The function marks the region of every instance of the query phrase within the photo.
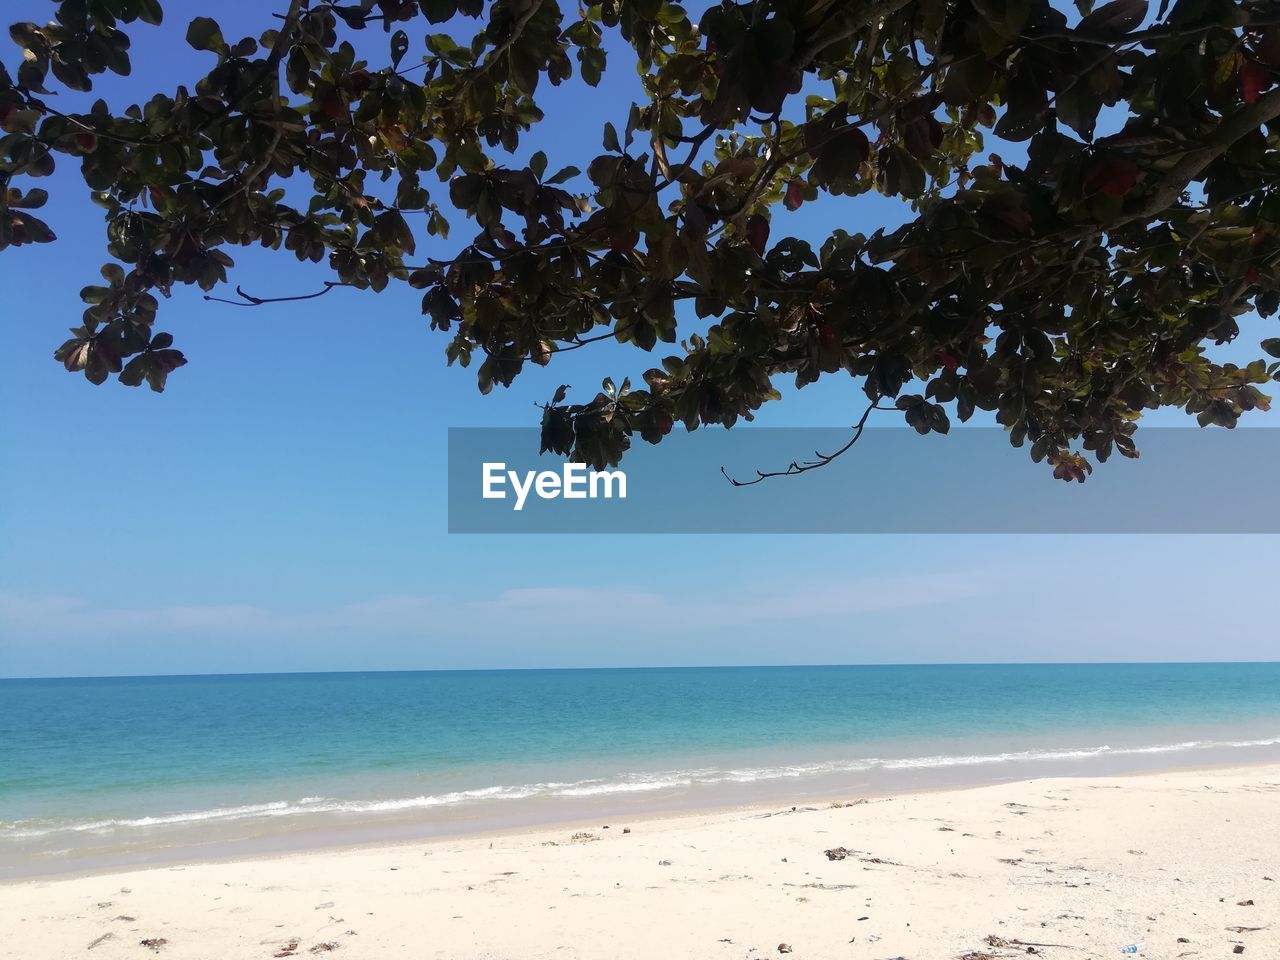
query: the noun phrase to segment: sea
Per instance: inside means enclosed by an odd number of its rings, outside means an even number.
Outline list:
[[[748,805],[784,808],[890,793],[1059,776],[1120,775],[1148,770],[1280,761],[1280,663],[831,666],[337,673],[0,680],[0,880],[309,848],[581,823],[620,828],[642,816]]]

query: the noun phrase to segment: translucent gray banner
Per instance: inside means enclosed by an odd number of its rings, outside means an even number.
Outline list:
[[[537,428],[453,428],[449,430],[448,523],[453,533],[1280,533],[1280,515],[1272,485],[1280,470],[1280,429],[1145,428],[1138,431],[1139,461],[1114,456],[1083,484],[1055,481],[1046,465],[1031,462],[1026,448],[1012,448],[1002,429],[958,429],[945,436],[895,428],[868,429],[855,447],[830,466],[797,476],[770,479],[753,486],[733,487],[722,473],[744,479],[841,447],[851,435],[846,428],[740,428],[674,433],[656,447],[637,441],[616,471],[596,476],[553,455],[540,455]]]

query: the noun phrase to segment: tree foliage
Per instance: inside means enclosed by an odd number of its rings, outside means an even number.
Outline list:
[[[205,15],[186,28],[194,75],[117,114],[101,100],[74,111],[59,92],[91,91],[96,74],[130,72],[128,32],[162,20],[161,0],[61,0],[50,23],[11,25],[20,58],[0,71],[0,248],[55,240],[36,212],[47,196],[34,182],[72,158],[105,216],[108,262],[84,292],[84,320],[54,355],[70,371],[159,390],[186,358],[156,326],[158,299],[180,283],[211,291],[228,281],[233,246],[282,248],[335,273],[316,297],[340,286],[380,291],[395,282],[422,290],[422,314],[447,337],[448,362],[475,366],[482,393],[566,352],[606,338],[666,355],[639,378],[570,405],[563,389],[543,408],[543,447],[599,465],[617,462],[636,435],[656,443],[673,428],[749,420],[786,375],[802,386],[840,371],[860,379],[871,409],[896,409],[922,434],[985,410],[1062,479],[1083,479],[1092,458],[1137,454],[1132,434],[1143,410],[1179,405],[1205,425],[1233,426],[1243,412],[1269,403],[1258,387],[1278,372],[1265,358],[1242,366],[1215,361],[1212,347],[1237,338],[1241,313],[1275,314],[1280,295],[1280,12],[1271,0],[1076,0],[1075,9],[1040,0],[726,0],[696,13],[662,0],[606,0],[576,7],[554,0],[284,0],[259,38],[230,39]],[[644,97],[603,127],[601,153],[555,171],[541,152],[519,166],[519,144],[544,119],[537,98],[550,85],[599,82],[605,69],[639,71]],[[778,212],[875,191],[910,202],[913,216],[902,228],[867,235],[839,230],[815,244],[771,230]],[[457,252],[450,260],[415,256],[422,235],[448,238],[452,222]],[[242,305],[271,302],[236,289]],[[1260,348],[1280,357],[1280,339]]]

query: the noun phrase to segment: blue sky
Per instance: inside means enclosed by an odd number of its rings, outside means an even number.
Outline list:
[[[65,159],[44,214],[61,239],[55,245],[5,251],[0,267],[6,305],[0,367],[0,676],[632,664],[1274,658],[1267,624],[1274,552],[1271,538],[909,536],[449,536],[445,516],[445,433],[448,426],[534,425],[539,402],[564,381],[591,392],[602,376],[641,373],[652,361],[634,351],[580,350],[486,398],[477,393],[472,372],[444,366],[444,336],[427,329],[414,291],[394,286],[381,296],[341,290],[317,301],[250,310],[202,302],[198,291],[181,290],[163,304],[159,328],[172,331],[190,360],[163,395],[70,377],[49,356],[83,309],[77,294],[104,261],[101,218]],[[624,123],[634,77],[620,60],[597,91],[577,86],[539,92],[549,123],[521,151],[546,150],[552,170],[596,153],[603,122]],[[180,40],[187,19],[207,6],[185,0],[167,3],[164,29],[136,28],[131,79],[104,78],[98,91],[119,109],[154,86],[193,81],[205,62]],[[763,411],[762,425],[840,425],[855,419],[862,398],[857,382],[832,377]],[[906,213],[897,203],[871,197],[807,207],[774,225],[817,240],[835,226],[866,230],[899,222]],[[328,273],[282,254],[234,250],[234,282],[261,296],[308,292]],[[227,37],[261,32],[262,24],[247,5],[224,5]],[[420,239],[420,252],[448,255],[470,231],[455,217],[453,243]],[[46,18],[49,5],[27,0],[5,6],[10,20]]]

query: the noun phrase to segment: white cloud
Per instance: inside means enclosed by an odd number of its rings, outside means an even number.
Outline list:
[[[241,603],[168,605],[150,608],[99,606],[65,595],[30,596],[0,592],[0,633],[21,640],[161,635],[177,641],[185,637],[255,637],[264,639],[358,633],[366,641],[380,636],[483,635],[516,622],[530,634],[571,626],[598,626],[613,620],[660,619],[668,631],[772,621],[842,617],[860,613],[929,606],[980,594],[991,577],[974,574],[938,574],[913,577],[885,577],[842,583],[834,581],[785,585],[774,583],[685,594],[603,587],[525,587],[508,589],[491,597],[475,599],[421,595],[388,595],[306,611],[288,611]]]

